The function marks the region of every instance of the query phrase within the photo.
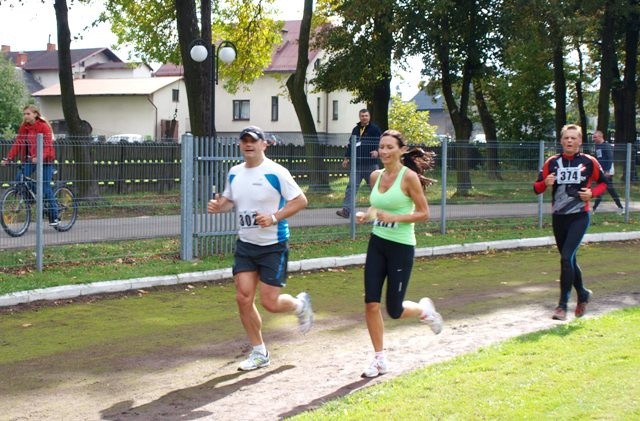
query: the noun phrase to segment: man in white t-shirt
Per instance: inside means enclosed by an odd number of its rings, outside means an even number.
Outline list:
[[[253,348],[248,358],[240,363],[239,370],[246,371],[268,366],[270,362],[270,356],[264,344],[261,330],[262,322],[254,302],[259,287],[261,303],[265,310],[274,313],[297,312],[300,332],[305,333],[311,328],[314,319],[309,294],[302,292],[295,297],[280,293],[280,289],[285,286],[287,273],[289,228],[286,218],[290,217],[305,208],[308,200],[287,169],[266,157],[265,152],[267,145],[263,131],[255,126],[249,126],[240,133],[240,148],[245,161],[231,168],[227,177],[225,189],[222,195],[218,194],[208,204],[208,213],[218,213],[236,210],[239,228],[233,268],[237,293],[236,297],[242,323]]]

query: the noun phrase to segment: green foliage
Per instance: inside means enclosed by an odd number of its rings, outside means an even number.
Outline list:
[[[269,65],[273,48],[281,42],[281,33],[282,23],[273,19],[272,0],[227,0],[214,14],[212,21],[212,37],[214,43],[224,40],[232,41],[237,48],[237,59],[230,65],[219,65],[221,79],[225,80],[225,88],[230,92],[236,92],[241,85],[248,85],[263,74],[264,69]],[[117,37],[119,44],[131,46],[136,52],[136,56],[148,62],[173,63],[181,63],[177,34],[175,0],[108,0],[105,5],[105,12],[100,16],[100,21],[110,23],[112,31]],[[195,0],[189,0],[194,8],[196,5]]]
[[[429,124],[429,112],[417,112],[415,102],[409,101],[404,103],[398,95],[392,97],[389,113],[389,127],[393,129],[398,130],[403,134],[408,143],[413,144],[431,144],[435,136],[437,127]]]
[[[386,55],[387,48],[385,35],[397,33],[400,29],[392,18],[398,6],[396,1],[388,0],[374,2],[358,0],[354,1],[328,0],[320,5],[316,11],[325,14],[324,18],[342,21],[340,25],[328,26],[322,31],[317,40],[320,47],[328,53],[330,59],[322,62],[312,83],[323,91],[346,90],[355,94],[354,102],[374,102],[373,88],[376,82],[390,76],[391,72],[391,55]],[[402,57],[402,44],[394,44],[392,48],[396,57]]]
[[[14,65],[0,53],[0,133],[3,137],[7,138],[11,137],[17,130],[22,120],[22,108],[25,104],[27,96],[24,85],[20,79]]]

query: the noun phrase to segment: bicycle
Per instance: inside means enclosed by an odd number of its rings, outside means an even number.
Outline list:
[[[8,189],[4,193],[0,202],[0,223],[7,234],[13,237],[19,237],[25,234],[28,229],[32,219],[32,207],[36,202],[36,192],[34,191],[36,180],[24,175],[22,165],[18,170],[18,180]],[[58,214],[59,224],[52,227],[61,233],[70,230],[77,220],[78,206],[74,192],[59,181],[54,181],[53,194],[58,206]],[[49,215],[45,201],[44,217]],[[58,172],[54,170],[54,176]]]

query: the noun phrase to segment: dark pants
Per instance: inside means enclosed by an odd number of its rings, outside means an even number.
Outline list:
[[[571,293],[572,287],[576,289],[579,303],[587,300],[589,294],[587,290],[583,285],[582,274],[576,258],[577,251],[590,223],[590,216],[588,212],[580,212],[580,213],[565,215],[552,215],[553,231],[557,247],[561,257],[560,296],[558,306],[566,310]]]
[[[49,222],[52,222],[58,218],[58,211],[57,202],[54,197],[51,182],[53,178],[54,166],[52,163],[43,163],[43,192],[45,209],[47,209]],[[25,163],[23,166],[23,173],[25,177],[30,177],[35,172],[37,167],[35,163]]]
[[[356,180],[350,180],[346,190],[345,195],[343,202],[343,209],[349,210],[349,212],[353,212],[351,204],[351,193],[354,188],[355,190],[355,195],[357,198],[358,191],[363,179],[368,186],[370,183],[370,176],[372,172],[378,169],[378,165],[376,164],[363,165],[359,163],[356,163],[357,167],[356,172]]]
[[[365,303],[375,302],[380,303],[385,279],[387,280],[386,305],[387,312],[392,319],[399,319],[404,309],[403,302],[411,274],[416,247],[387,240],[372,234],[369,241],[366,257],[364,273]]]
[[[612,178],[611,176],[604,177],[607,179],[607,192],[610,194],[618,208],[623,208],[618,194],[615,189],[613,185]],[[602,196],[597,196],[594,202],[593,209],[594,212],[602,200]]]

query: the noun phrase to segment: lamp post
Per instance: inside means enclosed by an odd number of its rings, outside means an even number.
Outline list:
[[[190,50],[190,55],[193,60],[200,63],[205,61],[210,54],[211,56],[211,78],[210,82],[211,92],[211,100],[210,120],[211,134],[214,140],[217,137],[215,125],[215,87],[218,83],[218,73],[220,60],[227,64],[233,62],[236,57],[237,50],[234,44],[230,41],[222,41],[217,47],[214,43],[209,46],[201,39],[196,39],[191,43]]]

